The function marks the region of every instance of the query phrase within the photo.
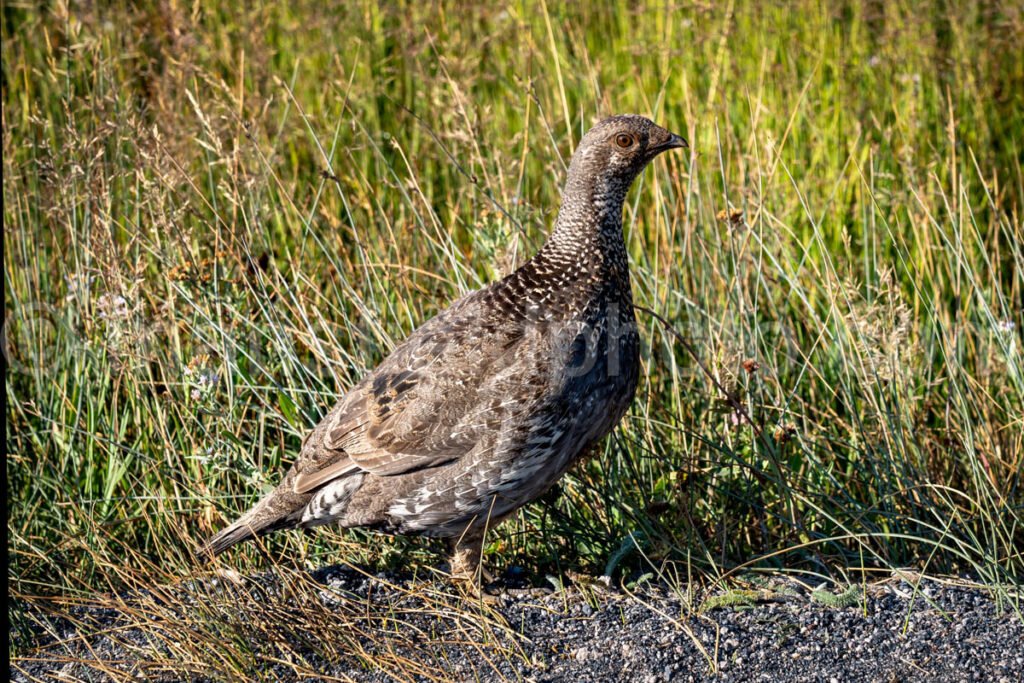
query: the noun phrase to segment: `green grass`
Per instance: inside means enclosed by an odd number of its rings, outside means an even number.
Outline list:
[[[486,562],[498,568],[514,563],[536,572],[645,573],[711,583],[751,570],[805,573],[849,585],[902,566],[930,574],[966,573],[997,589],[1024,577],[1024,361],[1024,171],[1024,16],[1016,3],[717,3],[614,10],[525,2],[500,8],[342,3],[347,9],[300,1],[245,9],[239,3],[97,4],[70,10],[3,1],[3,192],[9,579],[14,595],[88,596],[185,578],[195,572],[194,547],[271,487],[319,416],[402,338],[460,294],[507,272],[539,248],[557,208],[565,165],[582,132],[602,115],[641,112],[690,139],[692,153],[663,156],[636,184],[624,214],[637,303],[670,321],[674,332],[640,313],[646,353],[638,400],[599,458],[572,472],[553,494],[492,533]],[[281,534],[231,554],[225,562],[246,574],[278,561],[298,568],[348,560],[372,567],[438,564],[437,548],[421,541],[326,531]]]

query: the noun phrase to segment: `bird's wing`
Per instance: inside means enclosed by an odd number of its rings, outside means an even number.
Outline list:
[[[320,439],[311,439],[311,447],[299,457],[293,487],[298,492],[308,492],[337,477],[359,470],[382,476],[402,474],[447,463],[467,454],[488,433],[493,434],[500,426],[510,404],[501,387],[516,383],[517,366],[529,365],[529,375],[538,374],[535,343],[524,343],[524,339],[541,339],[539,332],[508,324],[487,325],[474,314],[474,306],[464,307],[426,323],[386,358],[376,370],[355,386],[320,425]],[[532,359],[524,364],[524,350]]]

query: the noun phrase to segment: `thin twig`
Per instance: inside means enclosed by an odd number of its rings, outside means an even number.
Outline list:
[[[683,347],[692,357],[703,372],[723,395],[730,405],[743,420],[752,427],[757,437],[762,437],[763,429],[753,421],[746,408],[713,374],[703,362],[692,345],[664,317],[650,309],[641,306],[633,305],[634,310],[645,313],[655,318]]]

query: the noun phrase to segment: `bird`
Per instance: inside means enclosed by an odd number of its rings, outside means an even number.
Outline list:
[[[504,278],[465,295],[411,333],[377,367],[350,389],[306,437],[298,456],[277,487],[199,550],[208,561],[237,543],[280,530],[328,525],[447,539],[451,553],[449,575],[455,579],[473,581],[491,577],[481,563],[484,535],[520,508],[539,498],[610,433],[628,410],[639,382],[640,354],[622,220],[624,201],[634,180],[655,157],[669,150],[688,147],[686,140],[640,115],[626,114],[604,118],[586,132],[571,158],[557,216],[548,238],[534,256]]]

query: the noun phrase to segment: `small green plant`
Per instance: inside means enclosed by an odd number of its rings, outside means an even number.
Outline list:
[[[863,598],[863,593],[858,585],[852,584],[838,594],[830,592],[825,588],[820,588],[812,592],[810,595],[811,600],[825,606],[838,609],[843,608],[850,607],[857,604]]]
[[[749,608],[755,605],[761,594],[759,591],[738,589],[731,589],[718,595],[711,596],[704,600],[699,611],[703,612],[721,608],[730,607],[737,609]]]

